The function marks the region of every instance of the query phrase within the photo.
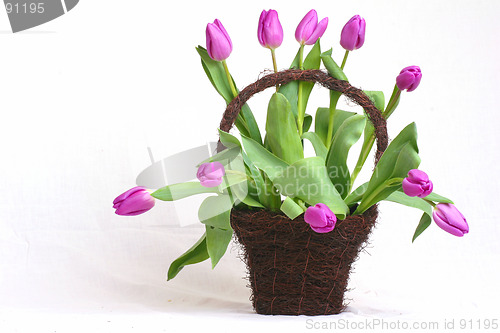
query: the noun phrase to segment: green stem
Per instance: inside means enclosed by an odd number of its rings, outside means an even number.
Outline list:
[[[303,86],[302,81],[298,81],[298,91],[297,108],[298,110],[297,125],[299,133],[299,136],[302,136],[303,132],[303,125],[305,113],[305,108],[303,107],[303,103],[302,96]],[[299,67],[302,71],[304,69],[303,62],[304,45],[302,44],[300,45],[299,54]]]
[[[388,119],[390,116],[394,111],[398,105],[400,100],[401,90],[395,85],[393,92],[386,108],[385,109],[383,113],[384,118]]]
[[[271,50],[273,65],[274,72],[277,73],[278,71],[277,64],[276,60],[275,49],[269,49]],[[277,83],[276,87],[276,91],[277,93],[279,89],[279,85]]]
[[[351,182],[350,184],[351,188],[349,191],[351,190],[355,180],[359,173],[363,167],[370,152],[375,142],[375,138],[374,129],[370,131],[365,133],[365,135],[370,135],[370,138],[364,142],[354,170],[351,176]],[[401,90],[400,91],[396,84],[387,106],[382,114],[385,119],[388,119],[394,111],[398,105],[400,100]]]
[[[331,91],[330,94],[329,118],[326,147],[328,151],[330,147],[332,142],[333,136],[334,121],[334,117],[336,112],[336,106],[341,95],[341,93],[336,91]]]
[[[345,66],[349,53],[349,50],[346,50],[341,66],[342,71],[343,70]]]
[[[237,96],[238,94],[238,93],[233,81],[228,69],[227,64],[225,60],[222,60],[222,62],[226,75],[227,79],[231,89],[233,96],[233,98]]]

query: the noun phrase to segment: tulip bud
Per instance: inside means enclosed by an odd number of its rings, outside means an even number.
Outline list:
[[[113,202],[113,208],[116,209],[115,213],[119,215],[127,216],[131,216],[138,215],[144,213],[152,208],[155,204],[155,200],[150,194],[144,187],[135,187],[118,196]]]
[[[208,163],[203,163],[199,168],[197,172],[197,177],[200,181],[201,185],[205,187],[214,187],[220,185],[222,182],[222,178],[225,174],[225,170],[223,166],[220,162],[212,162]]]
[[[413,169],[408,172],[408,176],[402,182],[402,187],[405,194],[411,197],[415,197],[423,198],[429,195],[433,190],[433,183],[429,179],[428,175],[424,172],[417,169]]]
[[[366,25],[365,20],[358,15],[355,15],[346,23],[342,30],[341,35],[340,43],[343,48],[349,51],[354,51],[352,50],[358,49],[363,46],[365,38],[365,29]]]
[[[283,30],[281,24],[279,20],[277,11],[273,10],[267,11],[263,10],[260,16],[258,28],[258,38],[259,42],[262,46],[270,49],[274,49],[280,46],[283,40]]]
[[[438,203],[433,212],[433,218],[435,222],[440,228],[449,233],[456,236],[461,237],[465,234],[469,232],[469,227],[465,218],[455,206],[451,204],[445,203]]]
[[[403,69],[397,77],[396,82],[397,87],[401,90],[407,89],[408,92],[414,91],[418,86],[421,80],[422,75],[419,66],[410,66]]]
[[[306,14],[297,27],[295,34],[296,40],[302,45],[312,45],[316,43],[317,39],[321,37],[324,33],[327,27],[328,23],[328,19],[327,17],[322,20],[318,23],[318,19],[317,12],[313,9]]]
[[[232,43],[230,38],[228,34],[220,21],[217,19],[212,23],[207,24],[206,33],[206,41],[207,51],[209,55],[213,60],[220,61],[224,60],[228,58],[232,51]]]
[[[322,203],[319,203],[314,206],[308,207],[304,215],[305,222],[309,224],[314,231],[318,233],[326,233],[331,231],[334,229],[337,219],[335,215],[328,206]]]

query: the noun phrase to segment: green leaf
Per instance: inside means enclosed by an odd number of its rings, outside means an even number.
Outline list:
[[[291,198],[290,197],[286,197],[281,206],[280,209],[288,218],[292,220],[294,219],[303,213],[304,213],[304,209]]]
[[[442,203],[446,203],[453,204],[455,203],[451,200],[438,194],[434,192],[433,192],[424,198],[426,199],[435,202]]]
[[[310,128],[312,124],[312,116],[308,114],[305,114],[304,118],[303,129],[303,133],[307,132]]]
[[[342,69],[336,63],[331,56],[332,54],[332,49],[329,50],[324,52],[320,56],[322,61],[330,76],[340,80],[348,81],[348,80]]]
[[[219,195],[217,196],[211,196],[206,198],[199,207],[198,216],[201,223],[222,229],[226,230],[231,229],[230,224],[230,212],[233,206],[234,198],[232,198],[228,195]]]
[[[381,91],[369,91],[365,90],[364,93],[371,99],[374,104],[376,108],[380,110],[382,113],[385,107],[385,97],[383,92]]]
[[[318,108],[315,117],[315,131],[321,139],[326,147],[327,141],[328,128],[329,118],[329,108]],[[342,110],[337,109],[334,114],[334,124],[332,138],[333,138],[338,130],[345,120],[357,114],[356,112],[350,112]]]
[[[421,210],[430,216],[432,216],[433,206],[421,198],[415,197],[410,197],[403,192],[398,190],[390,194],[385,200],[401,204],[409,207],[416,208]]]
[[[298,89],[299,81],[293,81],[285,85],[282,85],[279,89],[279,93],[283,94],[291,104],[291,110],[295,118],[299,117],[298,116],[297,101],[298,103]],[[319,69],[321,61],[320,55],[321,53],[320,47],[320,43],[319,39],[312,48],[309,53],[306,57],[303,63],[304,69]],[[309,97],[313,87],[315,83],[309,82],[302,82],[302,93],[303,105],[306,106]],[[291,68],[299,68],[299,51],[295,58],[290,67]]]
[[[369,182],[367,182],[361,185],[349,194],[344,200],[348,206],[352,206],[351,205],[360,201],[365,193],[368,186]]]
[[[326,159],[327,153],[328,153],[327,149],[325,145],[319,136],[314,132],[304,132],[302,136],[302,139],[308,139],[312,144],[316,154],[316,156]]]
[[[361,136],[363,130],[365,126],[365,115],[355,115],[345,120],[335,134],[326,159],[326,163],[327,171],[332,182],[343,199],[347,196],[350,189],[350,175],[347,163],[348,153],[353,144],[357,142]]]
[[[288,167],[288,163],[282,160],[250,138],[242,136],[242,142],[246,152],[252,164],[266,173],[273,182],[276,177],[284,170]]]
[[[212,269],[215,267],[225,253],[230,242],[232,238],[233,232],[232,228],[227,230],[218,228],[212,226],[206,225],[206,240],[208,253],[211,259]]]
[[[417,135],[415,123],[411,123],[406,127],[400,133],[390,144],[382,156],[373,173],[366,191],[355,213],[361,214],[374,204],[388,197],[393,192],[399,188],[398,183],[407,176],[409,170],[418,168],[420,161],[420,157],[418,156]]]
[[[291,106],[285,96],[279,93],[274,93],[269,102],[267,114],[266,131],[266,138],[272,152],[277,156],[288,163],[292,163],[303,158],[303,149],[300,137],[297,130],[297,126],[291,110]]]
[[[223,97],[228,105],[234,98],[231,88],[227,79],[226,73],[221,62],[211,59],[205,48],[198,46],[196,49],[201,58],[202,64],[206,74],[212,84],[219,94]],[[252,112],[246,103],[241,109],[240,113],[236,122],[236,125],[241,134],[249,136],[261,144],[262,142],[261,134]]]
[[[178,258],[170,265],[167,276],[168,280],[173,279],[185,266],[201,262],[209,258],[207,247],[206,238],[206,233],[204,233],[202,237],[188,250]]]
[[[431,222],[431,217],[426,213],[425,212],[422,216],[420,221],[416,229],[412,239],[412,242],[414,242],[418,236],[419,236],[430,226]]]
[[[216,187],[205,187],[200,184],[200,182],[185,182],[166,186],[157,190],[151,194],[155,198],[164,201],[172,201],[177,200],[194,195],[198,194],[207,193],[220,193],[219,189]]]
[[[286,168],[281,174],[277,174],[273,180],[275,186],[282,195],[300,199],[311,205],[319,203],[324,203],[340,218],[344,218],[348,212],[347,206],[329,179],[325,164],[323,159],[319,157],[312,157],[300,160]]]

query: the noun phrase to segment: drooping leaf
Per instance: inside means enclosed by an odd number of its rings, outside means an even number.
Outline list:
[[[185,266],[201,262],[209,258],[207,247],[206,238],[206,233],[204,233],[202,237],[188,250],[178,258],[170,265],[167,276],[168,280],[173,279]]]
[[[361,115],[357,115],[347,118],[336,132],[326,159],[326,163],[327,171],[332,182],[343,199],[347,196],[350,189],[350,173],[347,164],[348,153],[353,144],[354,144],[359,140],[365,125],[365,116]]]
[[[300,160],[286,168],[281,174],[276,174],[273,180],[275,186],[282,195],[300,199],[311,205],[319,203],[325,204],[340,218],[344,218],[348,212],[347,206],[329,179],[323,159],[319,157],[313,157]]]
[[[431,222],[431,218],[427,213],[423,213],[423,214],[419,223],[412,238],[412,242],[414,242],[418,236],[419,236],[430,226]]]
[[[281,159],[289,163],[293,163],[298,160],[303,158],[303,150],[301,140],[297,130],[297,126],[291,110],[291,106],[285,96],[280,93],[274,93],[269,102],[267,114],[266,131],[266,138],[272,152]]]
[[[343,71],[332,58],[332,49],[329,50],[324,52],[320,55],[322,61],[330,76],[331,76],[339,80],[348,81],[347,77]]]
[[[455,203],[451,200],[438,194],[434,192],[433,192],[424,198],[426,199],[435,202],[442,203],[446,203],[453,204]]]
[[[286,216],[292,220],[294,219],[303,213],[304,213],[304,209],[291,198],[290,197],[286,197],[281,206],[280,209]]]
[[[403,192],[398,190],[390,194],[385,200],[397,203],[404,205],[408,207],[416,208],[421,210],[430,216],[432,216],[432,212],[433,208],[432,205],[427,202],[421,198],[415,197],[411,197],[407,195]]]
[[[194,195],[205,193],[220,193],[219,189],[216,187],[205,187],[200,184],[200,182],[186,182],[184,183],[174,184],[166,186],[157,190],[151,194],[155,198],[164,201],[172,201],[182,199]]]
[[[316,156],[326,159],[327,154],[328,152],[326,147],[319,136],[314,132],[304,132],[302,136],[302,139],[308,139],[312,144],[316,154]]]
[[[234,202],[236,198],[233,198],[229,195],[219,195],[217,196],[212,196],[205,198],[205,199],[200,206],[198,212],[198,216],[201,223],[212,226],[222,229],[230,229],[230,212],[232,208]]]
[[[232,238],[233,233],[233,229],[222,229],[208,225],[206,225],[206,240],[208,253],[211,259],[212,269],[215,267],[225,253],[230,242]]]
[[[246,152],[252,164],[258,168],[266,173],[273,182],[276,177],[284,170],[288,167],[288,163],[287,163],[260,145],[250,138],[242,136],[242,142]]]

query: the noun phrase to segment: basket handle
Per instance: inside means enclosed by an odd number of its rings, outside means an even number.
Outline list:
[[[331,90],[340,92],[360,106],[364,109],[374,127],[377,141],[377,150],[375,158],[376,165],[388,145],[388,139],[386,119],[382,115],[381,111],[377,109],[368,96],[361,90],[350,85],[348,81],[339,80],[332,77],[326,73],[320,70],[309,70],[289,69],[282,71],[266,75],[242,90],[227,106],[220,124],[220,130],[227,132],[231,129],[243,105],[255,94],[263,91],[268,88],[286,84],[292,81],[304,81],[318,83]],[[217,152],[221,151],[225,148],[219,139],[217,148]]]

